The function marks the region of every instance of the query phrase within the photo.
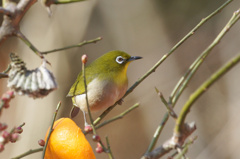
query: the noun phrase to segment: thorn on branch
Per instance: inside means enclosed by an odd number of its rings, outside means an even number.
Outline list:
[[[168,103],[167,102],[162,93],[155,87],[155,89],[158,95],[161,99],[161,100],[166,107],[170,116],[171,116],[176,120],[177,119],[177,115],[173,109],[172,105]]]

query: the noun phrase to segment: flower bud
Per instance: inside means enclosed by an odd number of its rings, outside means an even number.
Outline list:
[[[2,136],[3,138],[7,139],[10,135],[10,133],[6,131],[3,131]]]
[[[15,128],[14,132],[20,134],[24,131],[23,130],[22,127],[18,127],[16,128]]]
[[[103,149],[100,143],[97,143],[97,145],[96,149],[95,149],[97,153],[102,153],[103,151]]]
[[[46,142],[42,139],[41,138],[38,142],[39,145],[43,147],[44,147],[45,143]]]
[[[91,132],[93,130],[91,126],[92,125],[88,125],[84,127],[84,131],[89,132]]]
[[[88,59],[87,55],[85,54],[83,55],[82,56],[82,60],[81,58],[82,62],[82,63],[86,64]]]
[[[92,137],[93,141],[98,142],[101,140],[100,136],[98,135],[93,135]]]
[[[17,141],[19,137],[19,134],[17,133],[13,133],[10,137],[10,142],[12,142],[13,143]]]

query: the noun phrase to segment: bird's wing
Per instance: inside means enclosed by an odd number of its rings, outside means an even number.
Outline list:
[[[68,92],[67,97],[72,97],[77,95],[84,94],[85,92],[84,80],[83,77],[82,72],[80,72],[75,82],[70,89],[69,94]],[[89,69],[86,69],[86,84],[88,85],[92,80],[93,79],[96,77],[96,74],[91,72],[87,71]]]
[[[74,97],[72,96],[83,94],[85,92],[85,88],[84,86],[82,73],[81,71],[77,78],[75,82],[71,87],[67,95],[67,97]]]

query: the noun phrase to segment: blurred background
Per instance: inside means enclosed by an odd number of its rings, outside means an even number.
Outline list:
[[[21,24],[21,30],[25,35],[39,50],[44,51],[78,43],[84,40],[89,40],[100,36],[104,39],[94,44],[90,44],[80,48],[76,48],[47,55],[46,57],[51,63],[50,69],[54,74],[58,83],[58,89],[43,99],[33,99],[26,96],[16,95],[15,99],[11,101],[9,109],[4,109],[0,118],[1,122],[8,122],[9,128],[25,123],[24,130],[19,141],[7,144],[4,151],[0,154],[0,158],[5,159],[11,158],[29,150],[39,147],[38,140],[44,138],[47,129],[51,123],[52,117],[58,102],[62,100],[62,105],[57,117],[68,117],[72,104],[70,98],[65,97],[81,69],[81,54],[87,54],[89,58],[89,63],[106,52],[113,50],[122,50],[130,54],[144,57],[143,59],[131,64],[128,70],[129,86],[145,73],[201,20],[223,4],[225,0],[212,1],[206,0],[186,0],[182,1],[176,0],[145,0],[131,1],[123,0],[119,1],[115,0],[90,0],[84,2],[52,6],[53,15],[49,18],[45,8],[38,2],[27,12]],[[240,1],[234,1],[221,12],[204,25],[189,39],[180,47],[151,75],[138,86],[130,95],[126,97],[122,106],[118,106],[105,118],[108,119],[122,112],[139,101],[140,107],[121,119],[102,128],[98,132],[102,138],[108,135],[114,156],[118,159],[136,159],[141,157],[145,152],[151,140],[156,128],[160,123],[166,111],[165,107],[155,92],[155,86],[159,89],[167,99],[177,82],[186,71],[190,65],[198,56],[214,39],[240,5]],[[212,86],[194,105],[187,118],[188,122],[195,121],[198,129],[191,135],[199,137],[190,147],[187,157],[199,159],[209,158],[214,159],[239,159],[240,133],[239,99],[240,95],[239,83],[240,79],[240,65],[238,65]],[[238,22],[229,32],[202,65],[190,83],[178,102],[175,109],[177,114],[185,102],[193,91],[215,71],[232,57],[239,53],[240,23]],[[41,60],[23,42],[16,38],[8,38],[0,47],[0,72],[5,70],[9,62],[9,52],[16,52],[27,64],[28,69],[33,69],[41,65]],[[172,136],[174,125],[174,120],[170,118],[160,137],[157,146]],[[0,95],[7,91],[7,79],[0,79]],[[83,124],[82,112],[74,120],[83,129]],[[24,158],[29,159],[36,159],[41,158],[41,153],[37,153]],[[107,154],[96,154],[97,159],[107,159]],[[91,141],[91,135],[86,135],[94,150],[97,144]],[[102,113],[93,114],[95,118]]]

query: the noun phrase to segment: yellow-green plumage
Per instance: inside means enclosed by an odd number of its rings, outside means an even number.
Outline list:
[[[127,59],[130,59],[128,58],[132,57],[124,52],[118,51],[112,51],[105,54],[97,59],[88,66],[86,67],[85,72],[87,86],[93,79],[98,78],[102,80],[112,80],[112,81],[117,83],[122,84],[127,81],[127,78],[126,73],[129,62],[125,64],[120,65],[115,61],[116,57],[121,56]],[[78,95],[85,93],[85,89],[83,81],[83,77],[82,72],[80,72],[75,82],[72,86],[67,96],[70,97]]]
[[[127,73],[127,69],[130,62],[137,59],[139,59],[142,57],[135,56],[131,56],[124,52],[120,51],[112,51],[103,55],[97,59],[88,66],[86,67],[85,72],[87,86],[88,92],[88,100],[91,111],[95,111],[100,109],[109,107],[119,100],[126,92],[128,84]],[[85,90],[82,72],[81,71],[75,82],[72,86],[67,96],[72,97],[74,106],[79,107],[86,114],[87,110],[85,95]]]

